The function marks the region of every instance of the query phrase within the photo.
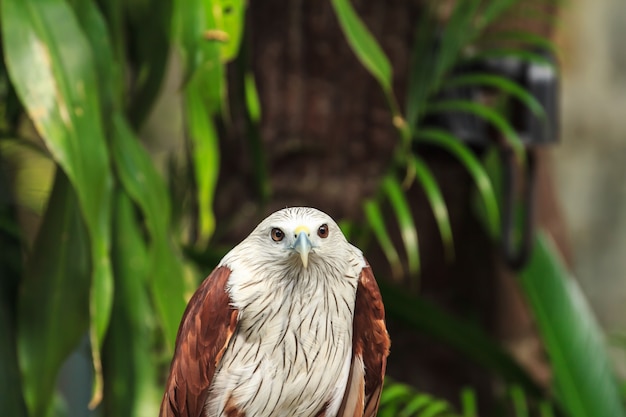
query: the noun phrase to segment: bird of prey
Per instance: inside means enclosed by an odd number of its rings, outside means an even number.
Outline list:
[[[160,412],[160,417],[231,417],[300,416],[305,417],[376,416],[390,343],[385,324],[382,300],[372,271],[361,251],[349,243],[331,217],[315,208],[293,207],[275,212],[260,223],[251,234],[227,254],[190,299],[178,332],[175,351]]]

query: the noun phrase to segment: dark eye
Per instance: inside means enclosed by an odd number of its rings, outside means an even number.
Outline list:
[[[271,232],[271,238],[276,242],[282,241],[284,237],[284,233],[281,229],[277,228],[273,228]]]
[[[326,224],[324,224],[320,226],[318,230],[318,235],[319,237],[324,238],[328,237],[329,231],[328,225]]]

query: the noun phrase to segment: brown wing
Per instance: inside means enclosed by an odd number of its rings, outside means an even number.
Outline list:
[[[351,370],[344,397],[338,415],[344,417],[374,417],[377,411],[385,373],[387,357],[389,353],[390,341],[386,328],[384,318],[384,308],[378,286],[374,277],[370,266],[366,265],[361,272],[356,294],[353,328],[353,354]]]
[[[174,356],[172,362],[160,413],[160,417],[201,417],[216,367],[223,354],[236,327],[238,311],[230,306],[230,298],[226,290],[226,284],[231,271],[225,267],[218,267],[204,281],[188,303],[179,328]]]

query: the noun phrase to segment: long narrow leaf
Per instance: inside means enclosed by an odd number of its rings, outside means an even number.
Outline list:
[[[513,127],[502,115],[492,108],[482,104],[474,102],[462,100],[442,100],[428,105],[427,112],[431,113],[458,112],[470,113],[486,120],[495,128],[496,128],[503,137],[515,152],[521,161],[524,157],[524,147],[522,141]]]
[[[392,274],[395,279],[399,279],[402,274],[402,268],[398,254],[387,232],[384,222],[384,218],[378,205],[375,201],[369,200],[364,203],[364,209],[367,220],[375,235],[392,269]]]
[[[151,161],[146,151],[142,148],[127,122],[119,114],[113,118],[112,150],[117,172],[124,188],[128,194],[140,208],[145,217],[146,225],[150,234],[151,242],[149,253],[151,267],[150,284],[158,315],[159,313],[169,349],[174,346],[178,326],[185,307],[183,276],[182,266],[171,243],[169,234],[170,208],[169,201],[165,185]]]
[[[94,400],[98,399],[101,388],[99,357],[99,348],[110,317],[113,285],[109,256],[110,228],[110,197],[112,180],[108,163],[108,154],[103,133],[96,77],[89,42],[81,30],[71,8],[63,0],[24,0],[2,2],[2,38],[8,72],[12,82],[33,123],[54,157],[64,170],[75,189],[90,237],[91,255],[93,263],[90,303],[92,351],[96,378]]]
[[[213,200],[219,172],[219,158],[220,154],[218,136],[213,123],[211,111],[204,100],[193,79],[186,89],[185,95],[186,101],[186,112],[189,136],[193,145],[193,157],[199,216],[199,236],[201,245],[205,247],[215,228],[215,218],[213,208]]]
[[[487,45],[492,44],[499,45],[511,43],[516,44],[520,44],[524,47],[534,50],[542,50],[549,51],[555,54],[559,51],[555,44],[550,38],[529,31],[511,30],[512,31],[505,30],[486,34],[484,38],[481,39],[481,45]]]
[[[451,262],[454,258],[454,245],[452,232],[447,207],[435,178],[431,171],[421,158],[417,157],[413,157],[410,162],[412,167],[415,172],[416,177],[422,186],[435,218],[444,246],[447,259]]]
[[[570,277],[563,264],[554,245],[547,235],[538,234],[530,262],[520,275],[520,284],[529,302],[546,350],[551,361],[556,396],[559,403],[572,417],[622,417],[626,415],[610,365],[601,331],[588,305],[575,281]]]
[[[47,209],[23,278],[19,301],[18,346],[20,365],[22,371],[24,395],[31,416],[44,416],[51,406],[55,382],[61,365],[87,332],[89,326],[90,260],[87,231],[80,215],[77,198],[66,176],[59,169],[56,176]]]
[[[383,182],[382,187],[388,197],[394,212],[400,228],[401,235],[407,256],[409,271],[412,276],[416,276],[419,272],[420,266],[418,239],[417,231],[413,219],[409,205],[404,192],[399,183],[393,176],[387,176]]]
[[[112,260],[116,278],[115,295],[110,328],[106,338],[103,361],[104,365],[105,386],[104,407],[107,416],[147,417],[159,415],[160,384],[157,385],[157,370],[154,365],[154,358],[149,354],[153,348],[153,339],[150,335],[155,322],[151,319],[154,315],[150,306],[147,291],[151,266],[140,226],[137,219],[135,209],[129,197],[119,190],[115,202],[114,225],[115,232],[112,244]]]
[[[341,27],[353,51],[366,69],[376,78],[386,93],[391,92],[392,86],[392,70],[388,59],[381,48],[378,43],[361,20],[351,4],[349,0],[332,0],[332,5],[338,18]]]
[[[507,78],[493,74],[483,73],[471,73],[456,76],[446,81],[444,86],[452,88],[462,86],[481,85],[495,88],[518,99],[532,111],[532,113],[544,121],[546,120],[546,114],[541,104],[532,94],[515,82]]]
[[[500,213],[496,196],[492,185],[488,175],[477,157],[465,146],[456,138],[448,132],[440,129],[426,129],[417,131],[417,140],[441,147],[454,156],[468,171],[473,178],[485,210],[488,229],[493,239],[497,238],[500,234]]]

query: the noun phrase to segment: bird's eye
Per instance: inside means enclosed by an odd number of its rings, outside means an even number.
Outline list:
[[[329,233],[329,229],[327,224],[324,224],[320,226],[318,230],[318,236],[322,238],[327,238]]]
[[[284,233],[281,229],[277,228],[273,228],[271,231],[271,238],[276,242],[282,241],[284,237]]]

